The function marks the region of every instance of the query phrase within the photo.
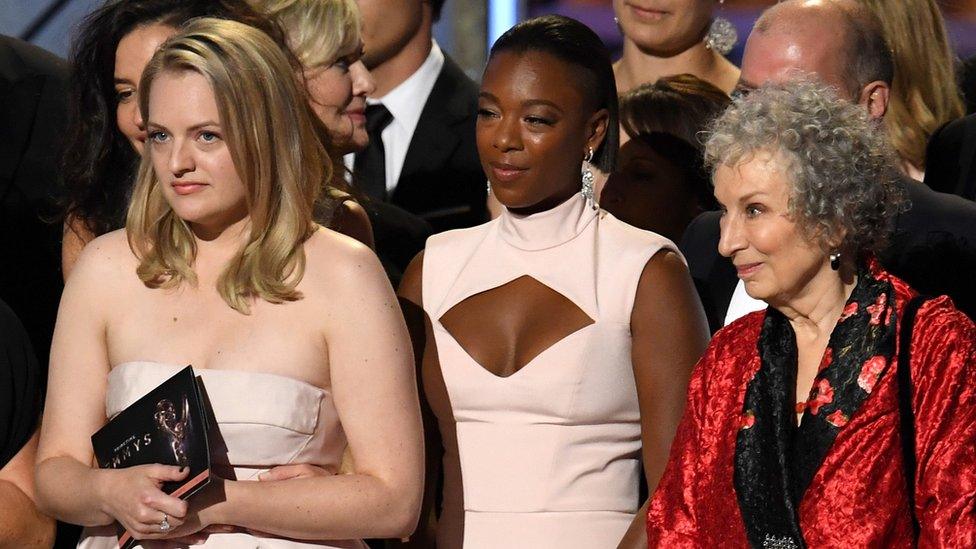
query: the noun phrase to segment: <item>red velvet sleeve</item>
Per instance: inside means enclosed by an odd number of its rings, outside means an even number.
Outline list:
[[[733,467],[736,436],[744,420],[742,410],[746,384],[759,366],[756,343],[764,315],[760,312],[747,315],[717,333],[693,371],[689,386],[685,412],[679,425],[665,471],[649,505],[647,525],[649,548],[744,548],[748,546],[733,484]]]
[[[696,509],[699,500],[696,467],[701,453],[700,440],[705,394],[703,389],[705,372],[715,358],[714,341],[696,365],[690,379],[685,411],[679,424],[671,449],[667,465],[649,506],[647,527],[648,547],[695,547],[700,539]]]
[[[933,299],[919,311],[912,340],[913,407],[915,411],[917,471],[916,480],[916,514],[922,528],[918,547],[976,547],[976,328],[965,315],[951,307],[948,297]]]

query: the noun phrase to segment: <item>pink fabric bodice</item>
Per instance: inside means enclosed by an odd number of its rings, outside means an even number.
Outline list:
[[[445,507],[460,500],[457,484],[462,484],[464,509],[464,547],[614,548],[637,512],[640,468],[640,416],[631,359],[630,319],[639,278],[648,260],[661,248],[676,249],[667,239],[622,223],[606,212],[589,209],[578,195],[546,212],[520,218],[506,211],[499,219],[477,227],[439,234],[428,240],[424,261],[423,306],[432,324],[440,365],[454,415],[458,448],[445,448],[445,461],[459,463],[462,479],[446,479]],[[439,322],[441,316],[464,299],[527,275],[556,291],[581,309],[594,322],[556,342],[508,378],[495,376],[472,359]],[[446,513],[440,528],[457,528]]]
[[[337,471],[347,444],[330,392],[307,383],[280,375],[231,370],[195,369],[213,409],[222,441],[211,441],[213,469],[218,475],[243,481],[257,481],[257,475],[277,465],[307,463]],[[184,367],[153,362],[126,362],[110,370],[106,395],[106,417],[111,418]],[[203,546],[209,549],[247,549],[366,548],[361,540],[329,541],[298,541],[240,533],[212,534]],[[106,549],[116,546],[115,527],[85,529],[78,549]],[[164,542],[146,544],[147,549],[178,547]]]

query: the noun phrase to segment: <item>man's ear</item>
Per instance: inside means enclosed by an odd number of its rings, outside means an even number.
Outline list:
[[[869,115],[872,119],[881,120],[887,112],[890,96],[890,85],[882,81],[872,81],[862,88],[858,103],[866,108]]]
[[[597,151],[606,138],[606,134],[609,124],[609,111],[606,109],[600,109],[592,115],[587,124],[587,148],[592,150]]]

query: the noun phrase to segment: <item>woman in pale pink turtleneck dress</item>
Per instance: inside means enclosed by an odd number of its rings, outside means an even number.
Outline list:
[[[496,198],[506,207],[499,218],[478,227],[445,233],[429,239],[426,251],[410,265],[400,289],[413,329],[421,366],[425,398],[438,423],[428,429],[428,487],[436,485],[438,466],[444,465],[444,494],[437,525],[423,523],[418,536],[435,536],[439,547],[613,548],[643,545],[644,514],[638,492],[642,474],[652,491],[661,473],[683,404],[689,371],[707,342],[707,328],[683,260],[668,239],[624,224],[581,195],[581,167],[611,171],[617,143],[616,97],[609,57],[596,35],[574,20],[553,16],[522,22],[495,43],[482,85],[477,139],[481,160]]]

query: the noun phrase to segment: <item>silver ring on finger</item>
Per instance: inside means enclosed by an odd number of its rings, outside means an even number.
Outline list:
[[[159,524],[159,528],[160,532],[166,532],[170,530],[171,526],[168,520],[168,516],[164,513],[162,519]]]

